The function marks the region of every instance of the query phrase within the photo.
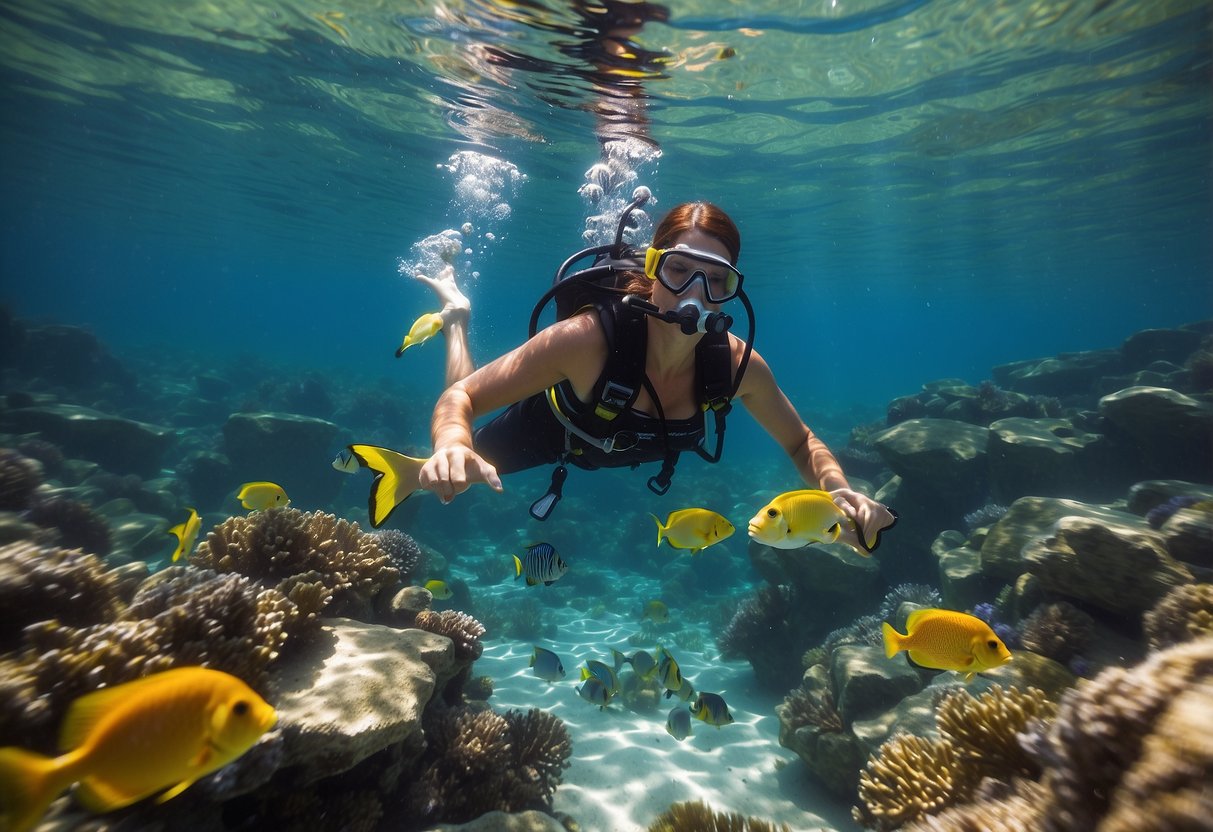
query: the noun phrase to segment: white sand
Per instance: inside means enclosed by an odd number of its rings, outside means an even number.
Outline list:
[[[574,753],[552,804],[555,810],[572,816],[586,832],[628,832],[645,829],[673,802],[702,799],[717,811],[731,811],[788,824],[793,830],[854,829],[847,809],[824,795],[794,753],[778,745],[777,697],[755,689],[753,672],[745,661],[719,661],[711,637],[705,655],[667,644],[696,690],[718,693],[725,698],[736,723],[718,728],[692,718],[692,736],[679,743],[665,731],[666,716],[677,700],[666,700],[651,714],[638,714],[614,699],[605,711],[577,696],[581,667],[592,658],[611,664],[610,647],[630,655],[638,649],[655,650],[656,645],[629,646],[627,639],[640,630],[638,623],[610,613],[590,621],[573,609],[547,612],[559,622],[559,639],[535,642],[560,655],[567,673],[564,681],[551,684],[536,677],[528,665],[533,644],[491,638],[473,672],[494,679],[493,707],[497,710],[543,708],[562,719],[571,733]]]

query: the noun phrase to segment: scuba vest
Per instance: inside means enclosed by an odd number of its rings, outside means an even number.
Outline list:
[[[672,312],[663,313],[640,298],[625,294],[621,287],[627,272],[643,272],[643,255],[624,245],[621,238],[631,212],[648,200],[648,192],[640,191],[622,213],[613,244],[586,249],[568,257],[557,271],[552,286],[537,303],[530,320],[529,336],[534,337],[543,308],[555,297],[558,321],[589,308],[597,314],[607,345],[607,360],[587,402],[580,402],[566,380],[544,393],[552,413],[565,430],[565,447],[547,493],[530,507],[532,516],[544,521],[560,499],[569,461],[582,468],[633,466],[660,458],[662,470],[647,481],[654,494],[667,493],[679,455],[683,450],[693,450],[710,464],[719,461],[723,449],[725,421],[753,348],[754,320],[752,307],[743,293],[739,294],[749,315],[750,329],[737,373],[734,379],[728,327],[733,319],[719,312],[707,313],[715,319],[700,340],[695,353],[695,391],[701,411],[693,420],[666,421],[660,400],[644,372],[647,350],[647,317],[654,316],[679,323],[679,316]],[[631,410],[642,388],[647,390],[657,412],[652,417]],[[710,453],[705,449],[706,433],[704,416],[709,410],[714,416],[715,450]],[[591,267],[569,274],[573,263],[593,255],[596,259]],[[695,332],[696,321],[686,321],[682,315],[683,332]],[[661,445],[661,455],[655,458],[651,450],[654,439]],[[641,442],[649,446],[629,454]]]

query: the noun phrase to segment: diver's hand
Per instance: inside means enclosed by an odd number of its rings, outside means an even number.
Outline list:
[[[457,495],[465,491],[473,484],[481,481],[500,493],[504,489],[495,468],[471,449],[461,445],[455,445],[435,452],[422,466],[419,476],[419,486],[436,494],[443,503],[447,504]]]
[[[456,282],[454,268],[447,264],[439,273],[437,277],[430,277],[419,272],[414,274],[414,278],[429,286],[444,305],[440,313],[445,324],[449,324],[455,321],[466,322],[470,315],[471,302],[459,289]]]
[[[856,549],[861,554],[868,557],[879,544],[881,533],[897,523],[898,515],[893,510],[861,493],[848,488],[840,488],[829,492],[836,505],[853,521],[844,527],[838,539]],[[862,539],[858,530],[862,530]]]

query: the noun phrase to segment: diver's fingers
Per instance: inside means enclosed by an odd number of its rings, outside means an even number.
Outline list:
[[[419,475],[419,485],[423,488],[432,492],[445,504],[450,502],[454,495],[450,480],[450,463],[446,453],[435,453],[423,466]]]
[[[481,458],[480,459],[480,477],[489,487],[498,492],[503,491],[503,486],[500,478],[494,466]]]

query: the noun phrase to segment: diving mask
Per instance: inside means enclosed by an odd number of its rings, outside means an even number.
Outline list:
[[[656,280],[676,295],[684,293],[696,279],[701,279],[708,302],[719,304],[735,298],[740,291],[744,276],[725,258],[718,255],[681,246],[667,249],[647,248],[645,260],[645,272],[648,277]]]

